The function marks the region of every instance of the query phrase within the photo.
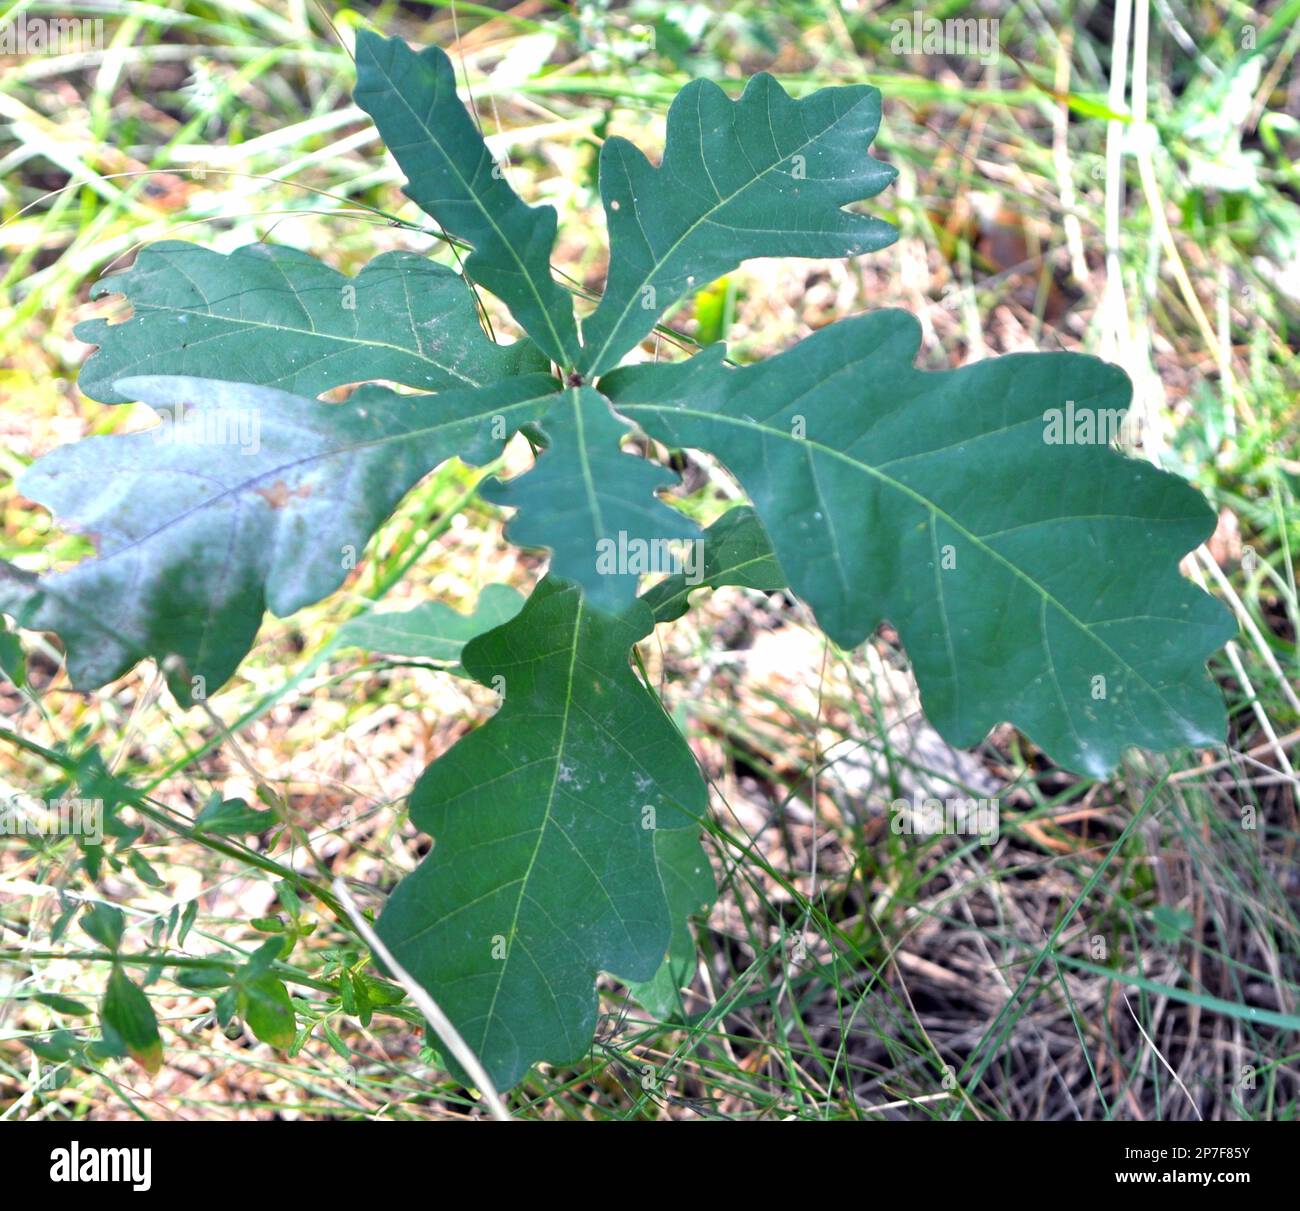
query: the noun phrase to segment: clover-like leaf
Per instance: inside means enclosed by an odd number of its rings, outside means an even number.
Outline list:
[[[91,296],[121,293],[132,303],[133,315],[127,322],[86,321],[75,329],[79,340],[100,346],[82,368],[78,385],[90,397],[108,403],[127,402],[113,384],[126,376],[179,375],[265,385],[307,396],[346,384],[383,379],[430,391],[486,384],[515,374],[546,369],[544,359],[530,342],[496,345],[483,333],[470,287],[454,271],[407,252],[382,253],[351,278],[296,249],[254,243],[227,255],[184,242],[166,241],[143,248],[131,269],[99,279]]]
[[[1097,442],[1078,444],[1074,434],[1119,424],[1132,392],[1123,372],[1094,358],[1066,353],[1011,355],[952,371],[925,373],[914,368],[920,325],[905,312],[885,311],[836,323],[762,364],[734,370],[723,367],[720,346],[676,365],[629,367],[601,380],[620,411],[669,446],[704,448],[721,458],[748,492],[793,589],[809,603],[823,629],[843,647],[856,646],[885,618],[895,625],[916,671],[927,716],[954,745],[974,745],[1000,720],[1012,720],[1061,763],[1099,776],[1113,768],[1127,744],[1159,750],[1223,739],[1223,700],[1205,672],[1204,661],[1234,630],[1223,608],[1178,575],[1179,558],[1213,531],[1214,515],[1187,483]],[[1051,438],[1067,417],[1071,429],[1058,444]]]
[[[137,434],[92,437],[58,449],[36,462],[20,480],[20,491],[95,537],[99,556],[39,580],[0,564],[0,607],[28,629],[57,631],[66,645],[70,676],[76,686],[104,685],[147,656],[164,662],[177,700],[189,704],[195,676],[209,694],[230,676],[252,643],[266,608],[283,617],[339,588],[376,527],[423,475],[452,455],[482,462],[500,450],[506,432],[536,418],[553,400],[555,381],[539,373],[431,396],[402,396],[379,386],[360,387],[345,404],[326,404],[265,387],[181,377],[141,377],[119,381],[118,390],[163,412],[161,425]]]
[[[226,835],[245,835],[263,832],[277,823],[277,817],[273,811],[253,808],[242,798],[225,799],[219,791],[214,791],[203,808],[195,818],[192,828],[195,834]]]
[[[151,1074],[158,1074],[163,1062],[163,1050],[155,1013],[145,992],[115,963],[111,971],[100,1005],[100,1019],[106,1042],[113,1050],[127,1053]]]
[[[457,94],[454,69],[446,54],[434,45],[416,53],[400,38],[387,39],[361,29],[356,43],[357,81],[353,100],[371,115],[388,148],[409,179],[405,193],[449,233],[474,247],[464,266],[469,274],[499,297],[540,348],[557,363],[571,368],[578,357],[577,329],[570,295],[551,277],[550,258],[558,221],[552,206],[529,207],[514,193]]]
[[[262,973],[237,985],[237,1008],[255,1037],[280,1049],[289,1049],[294,1042],[297,1026],[292,1000],[283,982],[272,973]]]
[[[610,237],[610,263],[604,295],[595,312],[583,322],[582,371],[594,376],[612,367],[651,330],[659,315],[681,297],[735,268],[748,257],[841,257],[881,249],[896,240],[896,229],[880,220],[843,209],[848,204],[875,196],[893,180],[896,171],[866,154],[881,120],[880,91],[867,85],[826,88],[795,101],[770,74],[757,74],[734,103],[711,81],[697,80],[684,87],[670,106],[662,164],[656,169],[634,145],[618,136],[606,140],[600,154],[600,186]]]
[[[393,891],[377,929],[400,963],[434,996],[499,1087],[513,1085],[535,1061],[575,1062],[590,1045],[596,1019],[595,975],[603,970],[632,981],[649,980],[661,966],[671,938],[670,909],[658,865],[658,837],[683,832],[694,846],[708,796],[691,752],[656,700],[629,667],[629,648],[652,629],[650,610],[638,601],[617,617],[591,609],[577,588],[548,578],[539,585],[515,620],[468,643],[462,664],[473,677],[504,692],[499,713],[430,765],[410,796],[411,819],[436,842],[430,855]]]
[[[690,520],[654,497],[655,490],[677,484],[678,476],[662,466],[623,452],[618,442],[632,430],[612,414],[606,400],[590,387],[566,390],[540,422],[548,444],[529,471],[510,480],[484,483],[480,494],[491,502],[521,510],[507,527],[507,537],[517,545],[552,549],[551,574],[580,585],[593,605],[617,613],[635,597],[638,576],[652,571],[674,571],[692,555],[686,544],[697,540],[701,531]]]

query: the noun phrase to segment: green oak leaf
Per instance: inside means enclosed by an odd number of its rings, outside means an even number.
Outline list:
[[[631,429],[611,413],[607,401],[592,388],[566,390],[539,423],[548,444],[529,471],[510,480],[485,483],[479,492],[486,500],[521,510],[507,527],[506,536],[517,545],[552,549],[551,573],[581,586],[591,604],[616,614],[635,597],[638,578],[643,572],[673,570],[685,563],[700,532],[690,520],[655,498],[655,490],[677,484],[678,475],[659,465],[623,452],[618,443]]]
[[[671,937],[670,907],[659,869],[658,838],[679,832],[689,837],[704,867],[709,866],[697,842],[708,794],[692,754],[658,702],[629,667],[629,649],[654,626],[648,607],[636,601],[617,617],[590,608],[577,588],[549,578],[540,584],[515,620],[468,643],[462,661],[470,676],[504,691],[499,713],[429,766],[409,798],[413,822],[434,838],[433,851],[394,891],[376,928],[397,959],[436,999],[499,1087],[512,1086],[535,1061],[577,1062],[590,1044],[596,1020],[595,976],[602,969],[630,981],[649,980],[663,962]]]
[[[466,643],[477,636],[504,624],[517,615],[524,602],[523,595],[508,585],[490,584],[483,589],[472,613],[464,614],[441,602],[423,602],[407,610],[367,613],[349,620],[338,631],[335,641],[337,647],[353,646],[390,655],[456,663]]]
[[[1214,514],[1187,483],[1103,445],[1047,442],[1051,409],[1091,414],[1095,424],[1127,407],[1132,389],[1123,371],[1090,357],[1065,353],[1010,355],[951,371],[924,373],[912,366],[920,341],[919,323],[905,312],[886,311],[837,322],[762,364],[733,370],[723,366],[720,346],[674,366],[632,366],[601,380],[620,411],[668,446],[704,448],[722,459],[750,496],[793,590],[809,603],[826,633],[844,648],[857,645],[885,618],[895,626],[914,666],[927,716],[952,744],[973,746],[1000,720],[1011,720],[1061,763],[1098,776],[1112,769],[1128,744],[1157,750],[1222,741],[1225,726],[1223,700],[1204,670],[1204,660],[1234,632],[1225,610],[1178,575],[1179,558],[1213,532]]]
[[[716,884],[712,870],[694,831],[661,832],[656,837],[656,855],[659,873],[672,922],[668,952],[658,971],[647,981],[628,981],[629,991],[642,1006],[662,1020],[681,1019],[687,1016],[681,992],[694,978],[698,961],[696,942],[688,917],[706,913],[716,899]]]
[[[550,258],[558,221],[553,206],[528,207],[512,190],[457,95],[454,69],[446,54],[434,45],[416,53],[400,38],[387,39],[362,29],[356,43],[357,79],[353,100],[372,117],[387,147],[409,179],[405,193],[449,233],[474,247],[464,266],[472,278],[496,294],[546,355],[566,368],[574,365],[578,355],[577,329],[570,295],[551,277]]]
[[[693,577],[681,571],[657,583],[641,595],[654,614],[656,623],[671,622],[683,616],[689,608],[691,594],[696,588],[732,585],[767,591],[785,588],[788,583],[772,551],[770,542],[756,513],[749,506],[736,506],[722,514],[704,533],[704,556],[702,570]]]
[[[387,380],[430,391],[481,385],[520,373],[547,369],[543,358],[530,342],[498,346],[484,334],[469,285],[453,271],[407,251],[378,255],[352,279],[297,249],[253,243],[226,255],[185,242],[165,241],[143,248],[131,269],[101,278],[92,289],[92,298],[120,292],[130,301],[134,314],[124,323],[90,320],[76,327],[77,339],[100,346],[81,370],[78,386],[92,398],[111,404],[128,401],[113,385],[119,378],[143,375],[182,375],[266,385],[309,397],[348,383]]]
[[[99,556],[39,580],[0,563],[0,607],[28,629],[57,631],[65,644],[70,677],[77,686],[103,685],[148,656],[164,663],[177,701],[190,704],[195,676],[209,695],[232,674],[252,643],[266,609],[283,618],[339,588],[372,534],[415,482],[454,454],[479,463],[498,453],[508,432],[537,418],[554,399],[555,381],[538,373],[430,396],[405,396],[375,385],[358,389],[345,404],[327,404],[260,386],[181,377],[141,377],[118,381],[118,390],[159,410],[168,421],[141,433],[92,437],[57,449],[36,462],[20,479],[21,492],[95,537]]]
[[[706,286],[750,257],[843,257],[880,249],[896,240],[896,230],[884,221],[842,209],[848,204],[875,196],[891,182],[897,171],[866,154],[881,120],[881,93],[867,85],[827,88],[795,101],[770,74],[757,74],[735,103],[712,81],[695,80],[682,89],[669,108],[663,163],[656,169],[635,146],[620,137],[607,138],[600,153],[600,186],[610,238],[610,263],[605,293],[595,312],[583,322],[582,372],[594,376],[612,367],[651,330],[659,315],[689,292]]]

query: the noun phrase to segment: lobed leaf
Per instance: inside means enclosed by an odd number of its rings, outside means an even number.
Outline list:
[[[914,369],[920,331],[911,317],[890,311],[838,323],[761,365],[729,370],[718,347],[680,364],[611,369],[677,301],[753,256],[851,256],[892,243],[892,227],[844,207],[877,195],[895,174],[866,153],[880,122],[880,94],[866,86],[826,89],[795,101],[768,75],[755,76],[735,103],[709,81],[690,83],[672,104],[661,167],[619,137],[603,144],[599,179],[612,244],[606,293],[579,335],[570,300],[549,270],[557,215],[514,194],[460,100],[446,54],[361,32],[356,93],[408,177],[407,195],[472,250],[465,269],[504,301],[533,340],[499,347],[482,333],[469,285],[457,274],[406,253],[384,253],[350,279],[297,250],[254,245],[226,255],[170,240],[144,249],[131,270],[98,282],[93,293],[123,292],[134,309],[126,324],[86,323],[77,335],[100,346],[82,372],[82,388],[107,403],[139,399],[163,413],[157,431],[84,440],[38,461],[20,488],[94,536],[98,557],[41,580],[0,563],[0,610],[62,635],[74,684],[103,684],[146,656],[161,661],[181,703],[227,679],[252,643],[266,608],[283,616],[337,589],[375,529],[417,479],[453,454],[482,463],[521,427],[545,446],[528,475],[485,487],[484,496],[513,509],[511,540],[552,550],[552,574],[528,599],[491,585],[468,617],[437,603],[352,620],[336,640],[450,662],[504,694],[500,712],[429,767],[411,794],[412,820],[436,841],[430,856],[393,892],[378,928],[404,967],[435,995],[500,1087],[516,1083],[536,1060],[578,1061],[595,1030],[597,973],[614,973],[659,1016],[685,1015],[680,993],[696,963],[688,917],[711,904],[716,887],[698,835],[708,796],[689,748],[629,665],[629,652],[656,624],[682,616],[697,585],[796,590],[834,640],[851,648],[887,618],[908,647],[929,717],[954,743],[971,745],[1006,717],[1068,766],[1105,774],[1129,743],[1155,748],[1217,740],[1225,720],[1203,659],[1232,633],[1226,613],[1177,574],[1178,557],[1209,534],[1214,517],[1186,484],[1094,441],[1052,443],[1047,418],[1056,409],[1097,424],[1128,406],[1130,384],[1118,369],[1076,354],[1012,356],[937,374]],[[726,462],[754,503],[725,514],[705,534],[654,495],[676,477],[619,449],[628,429],[609,402],[659,442],[708,450]],[[293,1000],[273,968],[284,939],[263,943],[216,1000],[221,1021],[240,1011],[257,1037],[285,1048],[296,1039]],[[102,1004],[105,1044],[157,1070],[162,1050],[149,998],[115,966]],[[635,598],[639,552],[692,541],[701,561]],[[272,817],[215,795],[193,831],[242,834]],[[341,974],[342,1008],[368,1022],[381,985]],[[366,386],[337,406],[310,397],[371,378],[438,392],[414,397]],[[106,906],[82,917],[87,932],[116,952],[125,918]],[[576,372],[567,391],[542,372],[546,358]],[[0,629],[0,666],[16,665],[22,650]]]
[[[751,257],[843,257],[880,249],[896,240],[896,230],[881,220],[844,210],[845,205],[877,195],[892,181],[897,171],[866,154],[881,120],[880,92],[866,85],[822,89],[801,100],[792,99],[772,76],[762,73],[753,77],[735,103],[712,81],[696,80],[684,87],[670,106],[662,165],[656,169],[635,146],[620,137],[607,138],[600,153],[600,186],[610,238],[610,261],[605,293],[595,312],[582,323],[584,346],[578,368],[592,376],[610,369],[651,330],[662,313],[690,291],[703,287]]]
[[[491,584],[484,587],[471,614],[462,614],[444,603],[435,601],[423,602],[407,610],[369,613],[351,619],[339,629],[335,641],[337,647],[354,646],[391,655],[456,663],[468,640],[506,623],[518,613],[524,602],[523,595],[509,585]]]
[[[297,249],[260,244],[247,245],[227,255],[184,242],[164,241],[141,249],[132,268],[100,279],[91,290],[92,297],[121,292],[133,306],[133,316],[124,323],[90,320],[76,327],[77,339],[100,346],[83,367],[78,384],[88,396],[110,404],[129,400],[113,386],[119,379],[134,375],[180,375],[265,385],[309,397],[348,383],[387,380],[430,391],[487,384],[517,374],[547,369],[543,358],[532,344],[496,345],[484,334],[471,290],[459,275],[412,252],[381,253],[352,279]]]
[[[265,387],[182,377],[143,377],[119,381],[118,390],[163,411],[170,422],[137,434],[91,437],[49,453],[21,478],[20,491],[95,537],[99,556],[40,580],[0,564],[0,606],[26,628],[58,631],[66,647],[69,673],[76,686],[104,685],[147,656],[164,663],[174,695],[188,705],[197,676],[209,694],[229,677],[252,644],[266,608],[283,617],[339,588],[373,532],[422,475],[453,455],[484,462],[502,448],[503,434],[538,417],[553,399],[555,383],[543,374],[429,396],[403,396],[378,386],[362,387],[344,404],[326,404]]]
[[[1234,632],[1225,610],[1178,575],[1179,558],[1211,534],[1215,516],[1185,482],[1101,444],[1052,444],[1046,440],[1052,409],[1101,423],[1126,409],[1132,392],[1123,371],[1090,357],[1061,353],[1006,356],[953,371],[925,373],[913,368],[920,327],[906,312],[885,311],[832,324],[781,355],[736,371],[723,366],[720,346],[675,366],[632,366],[601,380],[619,410],[663,443],[709,450],[722,459],[748,492],[792,588],[810,604],[824,630],[842,647],[856,646],[885,618],[894,624],[915,668],[928,718],[954,745],[973,746],[1000,720],[1011,720],[1064,765],[1100,776],[1111,769],[1129,744],[1159,749],[1221,741],[1225,726],[1222,698],[1204,671],[1205,658]]]
[[[553,206],[528,207],[513,191],[458,97],[452,63],[441,49],[431,45],[417,54],[400,38],[387,39],[361,29],[356,42],[357,81],[353,100],[371,116],[387,147],[407,176],[406,194],[449,233],[474,247],[465,264],[468,273],[499,297],[546,355],[561,366],[573,367],[578,355],[577,329],[570,297],[553,279],[549,263],[558,220]]]
[[[592,606],[617,613],[635,598],[640,573],[675,568],[687,553],[680,544],[695,541],[701,532],[689,519],[655,498],[655,490],[677,484],[676,474],[650,461],[623,453],[618,442],[631,432],[627,424],[613,415],[605,399],[591,387],[564,391],[540,422],[548,444],[529,471],[508,481],[485,483],[479,493],[489,501],[521,510],[507,527],[507,537],[517,545],[551,549],[551,574],[580,585]]]
[[[681,992],[693,979],[698,963],[697,944],[688,919],[695,914],[706,914],[716,898],[716,882],[709,862],[693,831],[659,832],[656,837],[656,862],[671,920],[671,930],[667,955],[655,974],[647,981],[629,980],[628,990],[642,1006],[663,1020],[682,1019],[687,1015]]]
[[[693,848],[703,869],[709,867],[696,839],[708,798],[693,755],[656,700],[629,667],[628,652],[654,625],[648,607],[637,601],[618,617],[592,610],[575,587],[550,579],[538,586],[516,619],[468,643],[462,661],[470,676],[504,691],[500,712],[429,766],[409,798],[413,822],[436,841],[428,858],[394,890],[376,928],[399,962],[430,991],[500,1088],[514,1085],[535,1061],[575,1062],[590,1044],[596,1018],[595,976],[604,969],[630,981],[650,980],[663,962],[671,933],[670,907],[659,865],[659,839],[682,834],[672,847]]]
[[[767,591],[785,588],[788,582],[777,562],[769,540],[755,511],[747,506],[736,506],[723,513],[704,533],[704,555],[702,567],[696,577],[680,572],[665,578],[642,594],[642,598],[652,610],[656,623],[671,622],[683,616],[689,610],[691,593],[698,587],[716,588],[731,585]]]

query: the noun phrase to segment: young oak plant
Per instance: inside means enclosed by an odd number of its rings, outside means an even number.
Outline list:
[[[98,347],[79,379],[92,399],[149,404],[169,431],[92,437],[44,456],[22,477],[21,492],[97,538],[97,556],[45,578],[0,571],[0,606],[24,627],[58,633],[75,686],[102,686],[146,658],[158,661],[181,705],[211,693],[237,670],[268,610],[282,617],[331,593],[405,492],[447,458],[485,464],[521,429],[540,447],[532,470],[483,493],[515,511],[508,537],[551,552],[549,573],[528,599],[497,586],[468,619],[437,603],[354,621],[339,640],[449,662],[503,694],[499,712],[431,765],[409,795],[412,821],[435,839],[431,854],[391,895],[377,929],[398,960],[432,994],[501,1088],[515,1084],[535,1061],[576,1062],[594,1035],[597,973],[615,974],[657,1013],[672,1014],[695,963],[688,916],[711,903],[715,885],[699,839],[708,795],[690,750],[629,663],[635,644],[687,610],[693,585],[679,573],[638,596],[638,576],[599,564],[607,541],[703,540],[702,584],[792,590],[837,644],[851,649],[889,619],[910,655],[928,717],[954,745],[973,746],[999,721],[1012,721],[1065,768],[1103,776],[1131,744],[1156,750],[1221,741],[1225,709],[1204,662],[1233,632],[1227,611],[1179,576],[1179,559],[1212,532],[1212,511],[1185,482],[1100,445],[1045,441],[1045,416],[1058,408],[1097,419],[1128,406],[1131,387],[1122,370],[1076,353],[1012,355],[945,372],[918,372],[919,324],[891,309],[838,321],[765,362],[735,369],[717,345],[677,363],[620,365],[675,303],[752,257],[848,257],[888,246],[895,229],[847,207],[881,193],[895,173],[867,153],[882,116],[879,91],[864,85],[828,88],[795,100],[769,75],[756,75],[736,101],[708,80],[689,83],[672,103],[660,165],[620,137],[602,144],[598,176],[611,245],[606,291],[582,323],[550,267],[557,213],[516,196],[459,99],[447,55],[361,32],[355,95],[408,178],[406,194],[467,251],[463,276],[408,252],[383,253],[350,279],[303,252],[258,243],[226,255],[171,240],[143,248],[132,267],[95,285],[130,300],[129,321],[84,323],[77,335]],[[704,534],[658,495],[677,475],[620,447],[636,428],[664,446],[708,451],[732,473],[753,504],[729,511]],[[497,295],[528,336],[507,346],[485,336],[468,279]],[[253,417],[256,442],[211,441]],[[322,403],[320,393],[359,382],[345,403]]]

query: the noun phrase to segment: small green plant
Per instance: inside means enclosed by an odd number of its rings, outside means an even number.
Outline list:
[[[453,662],[501,696],[499,712],[430,766],[409,795],[412,821],[435,839],[431,855],[392,894],[376,928],[397,961],[437,1001],[498,1087],[514,1085],[535,1061],[574,1062],[589,1047],[596,1019],[595,976],[609,971],[668,1014],[695,963],[688,917],[711,903],[715,886],[700,840],[708,794],[691,752],[629,660],[638,642],[685,612],[695,587],[735,584],[796,593],[835,643],[852,649],[889,619],[912,660],[928,717],[955,745],[976,745],[995,723],[1012,721],[1063,767],[1101,776],[1130,744],[1158,750],[1222,740],[1225,710],[1204,661],[1233,631],[1227,612],[1179,576],[1178,559],[1211,533],[1213,514],[1186,483],[1111,448],[1132,391],[1122,370],[1069,353],[1006,356],[945,373],[915,370],[920,325],[897,310],[844,318],[763,363],[734,368],[718,345],[679,362],[622,365],[673,306],[751,257],[849,257],[889,245],[894,228],[847,207],[881,193],[895,174],[866,153],[880,122],[880,93],[862,84],[791,99],[769,75],[755,76],[737,101],[706,80],[688,84],[671,106],[660,166],[620,137],[603,143],[599,180],[611,245],[606,289],[582,322],[550,266],[557,214],[517,197],[460,101],[447,55],[362,32],[356,95],[408,177],[407,193],[466,254],[462,275],[411,253],[384,253],[350,279],[301,251],[259,244],[225,255],[177,241],[145,247],[132,268],[95,286],[131,301],[127,323],[87,322],[77,335],[99,347],[82,372],[81,389],[103,403],[144,402],[161,416],[156,430],[86,439],[41,458],[21,480],[22,492],[97,539],[97,556],[46,578],[0,569],[0,606],[24,627],[58,633],[74,685],[94,688],[153,658],[182,706],[202,701],[236,672],[268,611],[283,617],[338,590],[376,530],[418,480],[452,456],[482,466],[522,432],[537,454],[530,471],[482,491],[515,512],[507,536],[550,553],[550,572],[529,597],[489,585],[469,619],[436,602],[348,623],[350,641],[380,650]],[[729,470],[750,499],[703,532],[657,493],[677,483],[674,471],[620,447],[637,430],[665,448],[705,450]],[[236,971],[192,974],[190,986],[219,988],[219,1017],[244,1016],[260,1037],[284,1046],[295,1029],[273,938]],[[150,1066],[161,1054],[147,1003],[116,962],[119,918],[104,1023]],[[496,294],[528,336],[507,346],[486,335],[470,283]],[[214,836],[256,828],[263,812],[216,798],[194,824]],[[343,968],[344,1007],[365,1017],[393,987]],[[638,596],[643,572],[672,573]],[[343,403],[317,397],[362,382]]]

